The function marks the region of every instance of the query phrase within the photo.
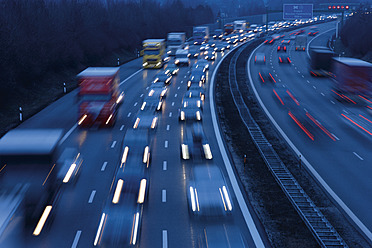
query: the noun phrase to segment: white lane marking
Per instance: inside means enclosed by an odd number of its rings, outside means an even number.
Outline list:
[[[331,103],[334,104],[336,103],[331,100]]]
[[[167,125],[166,130],[169,131],[170,129],[170,125]]]
[[[96,194],[96,190],[93,190],[90,195],[88,202],[90,204],[93,202],[95,194]]]
[[[162,233],[162,239],[163,243],[162,248],[168,248],[168,241],[167,230],[163,230]]]
[[[304,77],[304,75],[300,75],[302,76],[303,79]]]
[[[297,69],[297,67],[295,66],[296,71]]]
[[[363,161],[364,159],[355,152],[352,153],[359,158],[359,159]]]
[[[186,78],[186,75],[183,77]]]
[[[164,144],[164,147],[167,148],[168,148],[168,141],[166,140]]]
[[[333,137],[337,140],[340,140],[335,134],[331,133]]]
[[[131,115],[131,112],[129,112],[127,116],[128,117],[132,116]]]
[[[181,84],[183,84],[183,81],[181,81]]]
[[[277,71],[273,70],[274,73]]]
[[[247,64],[247,66],[249,81],[256,97],[256,98],[264,111],[276,128],[291,147],[297,155],[302,155],[302,160],[309,170],[329,194],[345,212],[355,223],[364,233],[371,241],[372,239],[372,233],[339,197],[324,180],[314,168],[300,152],[297,148],[280,127],[271,115],[267,109],[254,86],[251,74],[249,69],[252,56],[255,52],[261,45],[254,50],[252,52]],[[216,118],[212,111],[213,120],[216,120],[216,124],[215,131],[218,127]],[[211,91],[211,95],[213,98],[213,91]],[[210,109],[214,108],[213,104]],[[213,84],[213,79],[212,81],[211,87]],[[218,130],[219,133],[219,129]]]
[[[173,103],[170,105],[174,106],[175,102],[171,102]]]
[[[121,131],[124,129],[124,125],[123,124],[120,128],[120,132]]]
[[[162,201],[163,203],[166,202],[166,191],[164,188],[162,191]]]
[[[175,97],[176,98],[178,94],[175,94],[174,98]]]
[[[279,75],[275,74],[276,77],[279,77],[277,76]]]
[[[82,231],[80,230],[78,230],[76,234],[72,245],[71,248],[76,248],[80,238]]]
[[[179,90],[180,89],[180,85],[177,89]]]
[[[169,115],[169,117],[172,117],[172,112],[170,112]]]
[[[257,248],[264,248],[265,246],[262,240],[255,224],[246,204],[243,196],[234,173],[228,156],[224,146],[219,128],[217,121],[216,113],[214,103],[214,83],[217,71],[223,59],[221,59],[217,65],[212,75],[211,82],[209,89],[210,93],[210,100],[209,102],[211,111],[213,127],[218,144],[230,181],[237,200],[247,226],[251,234],[253,240]],[[254,53],[252,52],[249,61]],[[224,58],[230,53],[229,51]],[[252,80],[250,75],[251,82]]]
[[[138,102],[135,102],[134,106],[137,106]]]
[[[299,74],[302,72],[298,71]]]
[[[316,86],[313,86],[314,89],[316,89]]]
[[[279,82],[281,82],[281,79],[278,79]]]
[[[321,92],[321,95],[324,96],[325,96],[325,94]]]
[[[143,97],[144,95],[145,94],[141,94],[140,97]]]
[[[310,83],[309,79],[308,81],[307,79],[307,83]]]
[[[166,171],[167,169],[167,161],[163,161],[163,170]]]
[[[111,144],[111,148],[114,148],[117,142],[118,141],[113,141],[112,146]]]
[[[343,112],[347,114],[349,113],[344,109],[343,108]]]
[[[105,161],[102,166],[101,169],[101,171],[104,171],[108,163]]]
[[[144,70],[142,69],[139,70],[124,80],[118,85],[120,86],[128,80],[140,72]]]
[[[148,88],[150,87],[146,87],[146,90],[150,89]]]
[[[71,135],[72,132],[76,129],[78,125],[76,123],[63,137],[59,142],[58,144],[60,145],[67,139],[69,135]]]

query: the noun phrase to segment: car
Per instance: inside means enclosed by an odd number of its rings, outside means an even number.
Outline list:
[[[208,50],[210,51],[205,51],[204,54],[205,57],[203,58],[206,60],[215,60],[216,56],[215,55],[215,51],[213,50]]]
[[[169,84],[171,83],[172,75],[172,74],[168,72],[168,74],[166,71],[162,71],[158,73],[157,73],[154,78],[153,82],[156,83],[163,82],[165,84]]]
[[[205,70],[209,70],[209,62],[207,60],[203,59],[198,59],[197,63],[195,64],[197,65],[205,68]]]
[[[151,89],[148,94],[149,95],[146,95],[143,101],[143,103],[140,109],[143,111],[145,110],[152,109],[150,110],[160,111],[163,105],[163,102],[164,96],[166,93],[167,92],[160,88],[156,89]]]
[[[155,130],[157,126],[159,118],[158,115],[154,114],[154,111],[147,109],[148,110],[140,111],[138,112],[137,117],[133,126],[133,129],[139,129],[144,128],[150,130]]]
[[[280,64],[290,64],[291,62],[291,61],[289,57],[290,56],[286,56],[282,55],[278,57],[279,63]]]
[[[165,72],[165,74],[171,73],[173,75],[177,75],[179,71],[179,67],[177,66],[173,63],[168,63],[165,69],[166,69]]]
[[[223,44],[225,48],[225,50],[229,50],[231,46],[230,45],[229,43],[225,42],[221,42],[222,46]]]
[[[191,68],[190,73],[197,71],[201,71],[201,72],[205,73],[207,69],[208,66],[209,68],[209,63],[204,65],[205,64],[194,63]],[[203,61],[207,61],[205,60],[203,59]]]
[[[275,88],[273,88],[273,96],[279,105],[280,106],[288,110],[292,110],[297,108],[300,106],[300,102],[298,101],[296,97],[286,85],[282,84],[277,84]]]
[[[284,39],[280,42],[287,45],[289,45],[291,40],[289,39]]]
[[[182,105],[180,109],[179,110],[179,121],[195,122],[196,121],[197,122],[202,120],[202,112],[200,107],[198,106],[201,106],[201,103],[198,104],[198,100],[194,99],[192,100],[188,100],[186,104],[184,102]]]
[[[199,56],[200,52],[200,51],[199,47],[195,46],[190,46],[189,49],[189,55],[190,59],[197,58]]]
[[[269,38],[265,40],[264,43],[266,45],[271,45],[275,43],[275,39],[271,38]]]
[[[203,161],[204,159],[209,160],[214,159],[207,139],[205,135],[201,123],[193,123],[192,125],[186,126],[183,130],[181,145],[181,158],[184,160],[194,159],[193,160],[194,163],[198,161]]]
[[[203,88],[198,85],[192,84],[189,88],[187,92],[185,93],[184,97],[193,98],[200,99],[198,100],[204,101],[205,97],[205,92]]]
[[[187,194],[189,209],[189,213],[194,217],[220,219],[232,213],[233,209],[233,205],[228,188],[220,168],[214,164],[197,164],[192,167],[190,175],[190,178],[187,189]]]
[[[120,247],[137,246],[139,241],[142,220],[143,208],[146,202],[149,185],[149,177],[148,170],[150,162],[151,143],[149,143],[148,129],[128,129],[122,143],[122,153],[118,168],[113,180],[109,195],[110,196],[105,203],[96,234],[93,245],[103,247]]]
[[[192,85],[199,85],[200,88],[205,81],[205,73],[201,71],[192,71],[188,81],[187,84],[187,86],[188,90],[191,86]]]
[[[162,98],[166,98],[168,92],[168,88],[162,83],[152,83],[149,88],[149,93],[147,94],[150,94],[151,90],[152,90],[156,91],[153,93],[158,94],[160,94],[156,92],[161,92],[160,95]]]
[[[310,36],[316,36],[319,32],[318,28],[315,26],[311,26],[313,27],[310,27],[308,34]]]
[[[61,169],[59,171],[57,176],[59,183],[66,184],[74,184],[76,183],[81,170],[82,162],[83,164],[83,159],[82,154],[78,152],[76,148],[69,147],[64,149],[57,161],[57,164],[61,165]]]
[[[217,44],[214,49],[216,52],[224,52],[225,48],[226,47],[222,44]]]
[[[266,68],[263,68],[263,69],[259,71],[258,76],[259,76],[259,80],[263,83],[269,82],[276,83],[276,81],[273,76],[271,72]]]
[[[264,53],[256,53],[254,62],[256,63],[254,64],[266,64],[266,60],[265,55]]]
[[[209,44],[204,44],[202,45],[201,45],[199,49],[200,49],[200,55],[204,54],[205,52],[209,50]]]
[[[280,43],[277,48],[277,52],[283,51],[286,52],[287,50],[287,45],[283,43]]]

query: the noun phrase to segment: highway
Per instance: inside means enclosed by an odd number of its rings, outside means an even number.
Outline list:
[[[77,147],[84,159],[79,178],[76,183],[63,188],[58,204],[54,207],[40,236],[23,236],[20,215],[16,215],[0,239],[1,244],[7,247],[93,247],[104,206],[109,194],[122,152],[122,142],[127,130],[131,128],[154,76],[160,70],[141,70],[142,62],[140,58],[120,66],[121,89],[125,92],[124,102],[119,111],[115,126],[111,129],[86,129],[77,127],[77,116],[76,91],[71,92],[50,105],[22,124],[17,128],[62,128],[65,134],[61,141],[61,147]],[[190,69],[184,66],[170,84],[164,106],[159,114],[160,119],[154,136],[151,154],[150,177],[151,178],[147,201],[144,207],[142,226],[140,233],[140,247],[199,247],[204,229],[219,230],[239,237],[239,231],[244,239],[247,247],[263,247],[267,245],[265,235],[261,238],[262,230],[257,230],[253,224],[246,225],[247,208],[244,209],[244,216],[239,206],[243,203],[238,201],[232,185],[225,167],[226,156],[221,154],[213,126],[208,90],[212,75],[222,55],[218,54],[217,60],[213,62],[207,76],[205,87],[207,93],[203,113],[203,127],[213,154],[213,159],[206,164],[216,164],[223,172],[232,200],[233,209],[232,214],[217,220],[190,218],[186,194],[192,161],[182,161],[180,155],[181,133],[185,126],[179,123],[178,112],[183,96],[187,89],[186,82]],[[257,221],[253,213],[252,220]]]
[[[372,202],[370,191],[372,184],[370,177],[372,170],[368,163],[372,158],[370,150],[372,137],[344,119],[341,114],[360,113],[371,120],[372,114],[366,110],[339,102],[331,95],[332,81],[326,78],[311,77],[308,67],[308,56],[306,52],[294,50],[294,40],[292,40],[286,53],[277,51],[278,41],[273,45],[263,45],[256,49],[255,53],[261,52],[266,54],[266,65],[259,65],[254,63],[254,56],[251,56],[248,65],[248,70],[250,74],[251,83],[254,87],[261,102],[264,106],[266,113],[275,124],[287,141],[298,155],[302,154],[302,159],[308,168],[338,202],[344,210],[371,240],[372,220],[370,209]],[[277,98],[273,90],[279,91],[283,84],[288,88],[299,104],[297,112],[292,112],[298,121],[301,117],[301,110],[305,109],[322,125],[322,129],[313,125],[307,128],[308,133],[302,130]],[[310,45],[319,45],[326,46],[327,41],[335,30],[334,22],[319,25],[319,34],[313,39],[308,38]],[[267,81],[263,83],[258,74],[263,68],[268,68],[277,83]],[[291,64],[279,64],[277,55],[285,55],[289,55]],[[287,33],[285,38],[289,38]]]

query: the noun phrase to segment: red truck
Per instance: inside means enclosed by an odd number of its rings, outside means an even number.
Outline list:
[[[103,127],[111,127],[114,125],[118,108],[124,97],[124,93],[119,93],[119,84],[120,80],[119,73],[119,68],[113,67],[89,67],[77,75],[79,87],[78,96],[79,109],[78,118],[78,125],[82,127],[90,127],[94,126]]]
[[[224,26],[224,31],[225,35],[227,35],[233,33],[234,29],[234,24],[232,23],[226,23]]]
[[[360,103],[364,104],[371,105],[372,91],[372,64],[368,62],[356,58],[340,57],[341,58],[334,57],[332,60],[332,71],[334,75],[334,80],[336,84],[332,91],[339,100],[356,104]]]

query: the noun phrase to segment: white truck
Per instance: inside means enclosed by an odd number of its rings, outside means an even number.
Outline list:
[[[175,54],[178,49],[182,49],[185,47],[186,35],[184,32],[171,32],[173,33],[168,33],[167,38],[167,56],[175,56]]]
[[[295,38],[295,50],[298,51],[304,51],[306,50],[307,42],[307,36],[305,35],[297,35]]]
[[[234,31],[238,33],[241,33],[245,31],[246,29],[246,21],[244,20],[237,20],[235,21],[234,22]]]
[[[176,52],[175,60],[175,64],[179,66],[184,65],[188,66],[190,65],[189,52],[188,50],[182,49],[178,49]]]

